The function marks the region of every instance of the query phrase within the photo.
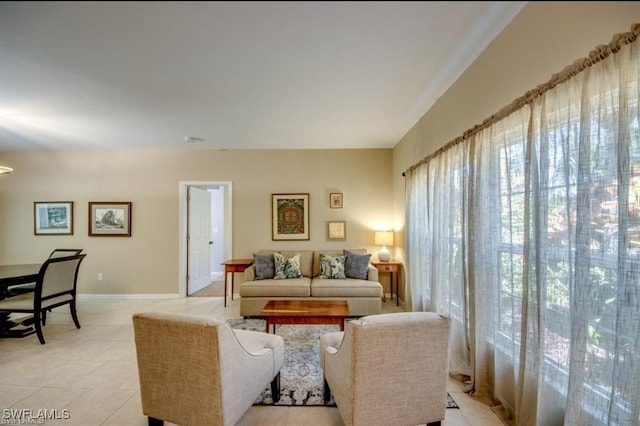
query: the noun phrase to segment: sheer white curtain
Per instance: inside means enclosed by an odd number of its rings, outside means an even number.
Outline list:
[[[462,145],[458,145],[449,150],[446,155],[440,156],[422,167],[408,172],[406,181],[407,215],[407,230],[421,230],[412,234],[407,240],[407,263],[410,288],[408,295],[412,311],[434,311],[448,315],[452,320],[452,334],[450,355],[451,363],[451,374],[470,376],[468,343],[466,333],[467,326],[463,306],[464,290],[462,268],[462,215],[464,166]]]
[[[502,412],[516,424],[640,425],[640,85],[640,54],[637,39],[640,25],[635,30],[592,55],[589,63],[576,64],[561,77],[513,107],[500,118],[468,133],[465,139],[407,171],[407,268],[411,307],[415,310],[429,310],[451,315],[456,325],[451,347],[452,373],[470,375],[473,394],[499,404]]]

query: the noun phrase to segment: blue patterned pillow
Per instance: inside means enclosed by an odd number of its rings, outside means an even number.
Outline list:
[[[345,264],[346,256],[341,256],[333,257],[320,253],[319,257],[320,259],[320,269],[319,278],[324,279],[346,279],[345,270]]]
[[[266,255],[254,254],[255,274],[256,280],[270,279],[274,278],[275,272],[275,265],[274,258],[273,254]]]
[[[358,254],[344,250],[344,254],[346,255],[345,268],[345,273],[347,277],[352,278],[358,279],[367,280],[368,276],[368,267],[371,255],[372,254]]]
[[[275,271],[274,279],[282,279],[299,278],[303,276],[300,270],[300,255],[299,253],[290,258],[286,258],[282,255],[278,253],[274,253]]]

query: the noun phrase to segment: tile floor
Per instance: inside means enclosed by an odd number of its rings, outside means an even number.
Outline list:
[[[145,299],[102,298],[84,296],[78,302],[79,320],[83,328],[76,330],[66,307],[59,308],[50,313],[44,332],[47,345],[40,345],[35,335],[20,339],[0,339],[0,424],[9,424],[6,409],[58,410],[61,416],[68,412],[68,419],[47,422],[46,424],[77,425],[88,426],[93,425],[144,426],[148,420],[142,415],[131,321],[131,315],[136,312],[149,311],[181,312],[208,316],[221,320],[239,317],[239,302],[237,298],[224,309],[222,298]],[[337,409],[321,407],[273,407],[258,406],[250,408],[238,425],[344,425]],[[449,391],[461,409],[447,409],[444,425],[502,425],[499,419],[485,406],[468,397],[457,382],[450,381]],[[383,305],[385,313],[397,311],[395,301],[387,300]]]

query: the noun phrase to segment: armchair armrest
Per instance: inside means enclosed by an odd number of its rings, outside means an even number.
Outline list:
[[[334,332],[322,335],[320,339],[320,368],[324,371],[325,354],[333,355],[337,352],[343,340],[344,332]]]
[[[330,346],[325,348],[325,352],[331,355],[337,353],[337,349],[334,347]]]
[[[354,340],[353,327],[358,326],[358,320],[345,324],[345,332],[330,333],[321,337],[321,366],[323,371],[324,385],[324,399],[328,401],[332,392],[336,401],[346,402],[341,410],[341,414],[343,418],[352,418],[353,406],[355,395],[354,382],[353,380],[355,359],[353,350]]]

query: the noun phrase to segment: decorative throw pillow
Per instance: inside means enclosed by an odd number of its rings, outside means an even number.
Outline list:
[[[256,280],[270,279],[274,278],[275,272],[275,263],[273,254],[263,255],[258,254],[254,254],[253,257],[254,259]]]
[[[274,279],[282,279],[299,278],[303,276],[300,270],[300,255],[299,253],[290,258],[286,258],[282,255],[278,253],[274,253],[275,271]]]
[[[354,253],[344,250],[344,254],[346,255],[345,266],[345,273],[346,277],[351,278],[366,280],[368,277],[368,267],[371,256],[371,254],[358,254]]]
[[[320,269],[319,278],[324,279],[346,279],[345,270],[345,264],[346,256],[342,256],[332,257],[327,255],[321,252],[319,256],[320,262]]]

